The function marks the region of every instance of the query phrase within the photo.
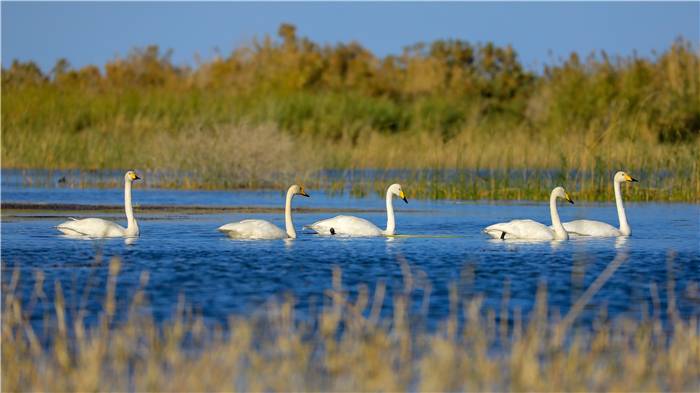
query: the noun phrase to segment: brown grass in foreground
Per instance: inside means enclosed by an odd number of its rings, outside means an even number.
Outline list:
[[[379,316],[386,289],[380,283],[371,298],[367,287],[361,286],[353,302],[342,288],[340,271],[336,269],[325,306],[312,323],[295,319],[293,300],[271,302],[254,317],[230,317],[227,328],[206,326],[202,319],[180,307],[170,322],[159,325],[142,310],[148,304],[142,289],[135,294],[127,320],[115,322],[115,286],[121,263],[116,259],[110,263],[106,300],[96,325],[88,329],[83,322],[87,310],[79,310],[70,325],[61,286],[56,284],[54,313],[44,323],[51,323],[50,345],[42,345],[28,320],[26,311],[44,294],[35,292],[30,300],[17,297],[18,269],[3,290],[2,331],[2,391],[402,391],[409,390],[432,391],[660,391],[697,391],[700,387],[700,331],[697,318],[682,320],[669,311],[670,326],[664,327],[658,317],[639,321],[620,319],[595,324],[593,331],[566,331],[578,308],[560,320],[547,311],[546,290],[540,290],[533,314],[523,322],[518,313],[511,316],[513,323],[508,325],[509,310],[483,310],[481,297],[460,300],[455,289],[450,294],[450,314],[436,331],[427,331],[410,312],[408,297],[418,281],[404,271],[405,292],[394,295],[394,314],[387,318]],[[586,293],[592,294],[623,261],[616,259]],[[142,274],[141,285],[147,285],[148,275]],[[462,312],[466,322],[459,323]]]

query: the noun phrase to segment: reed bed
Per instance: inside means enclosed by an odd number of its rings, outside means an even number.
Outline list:
[[[161,178],[161,186],[184,188],[252,188],[283,187],[292,182],[323,185],[316,175],[320,170],[397,169],[413,171],[491,171],[492,179],[421,177],[427,184],[415,188],[418,197],[482,199],[539,199],[549,191],[538,188],[545,180],[515,181],[510,172],[530,170],[581,174],[554,179],[574,183],[584,199],[609,199],[600,184],[608,183],[613,173],[622,169],[646,179],[629,194],[633,200],[696,201],[700,192],[700,60],[697,48],[682,39],[670,43],[667,49],[649,58],[610,56],[604,53],[576,54],[546,66],[540,74],[524,69],[513,48],[455,40],[441,40],[409,46],[399,55],[377,57],[357,42],[325,46],[298,35],[295,26],[282,24],[277,39],[269,37],[242,45],[226,56],[198,61],[196,68],[181,67],[171,62],[170,53],[155,46],[133,49],[127,56],[110,61],[101,69],[94,65],[76,69],[60,58],[51,72],[46,74],[33,63],[16,61],[2,71],[2,168],[20,168],[101,170],[134,168],[179,174],[168,179]],[[370,191],[378,185],[366,184],[371,178],[332,187]]]
[[[607,168],[592,172],[512,169],[410,170],[360,170],[314,171],[310,170],[284,174],[279,172],[260,178],[216,177],[189,172],[165,171],[138,171],[144,179],[139,188],[193,189],[278,190],[282,193],[291,183],[303,184],[309,189],[319,190],[329,196],[348,195],[353,197],[384,196],[387,186],[396,182],[401,183],[410,199],[437,200],[516,200],[547,201],[552,188],[560,185],[565,186],[576,201],[614,202],[612,176],[619,169]],[[672,173],[665,170],[656,172],[642,171],[636,172],[628,171],[641,182],[623,186],[624,199],[628,201],[649,202],[687,202],[696,203],[700,201],[700,174],[694,169]],[[65,171],[18,171],[19,181],[25,187],[120,188],[122,172],[110,172],[69,170]]]
[[[697,316],[680,319],[669,302],[669,310],[657,310],[644,320],[602,319],[590,329],[577,329],[574,320],[587,300],[624,259],[617,258],[562,319],[547,309],[546,288],[539,289],[533,313],[523,318],[517,311],[485,309],[479,295],[461,299],[454,288],[450,295],[450,315],[439,323],[438,329],[428,329],[409,303],[418,281],[404,268],[404,289],[393,295],[393,313],[380,313],[386,292],[381,282],[372,291],[361,285],[352,299],[342,284],[342,273],[336,268],[323,308],[309,321],[295,317],[294,299],[273,300],[251,316],[231,316],[225,326],[205,322],[181,301],[171,319],[158,324],[150,315],[144,289],[148,283],[148,273],[141,273],[140,289],[135,292],[126,316],[116,317],[116,285],[121,265],[118,259],[110,261],[105,300],[94,322],[87,324],[88,310],[67,308],[62,287],[56,283],[53,309],[38,326],[28,320],[32,307],[46,297],[40,290],[23,299],[17,289],[20,275],[17,269],[3,287],[2,330],[2,391],[447,391],[697,391],[700,387],[700,329]],[[37,327],[48,333],[47,339],[40,338]],[[668,312],[668,322],[662,322],[658,315]]]

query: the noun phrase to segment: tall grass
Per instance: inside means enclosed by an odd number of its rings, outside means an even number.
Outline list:
[[[607,182],[613,172],[622,169],[663,181],[651,185],[641,184],[643,198],[697,201],[700,151],[700,54],[690,43],[679,39],[653,58],[616,57],[601,53],[582,59],[578,53],[546,67],[540,75],[527,70],[520,64],[513,48],[454,40],[441,40],[408,46],[401,55],[378,58],[357,43],[322,46],[297,35],[294,26],[281,25],[278,40],[269,37],[239,47],[227,56],[203,61],[193,68],[178,67],[156,46],[139,49],[108,63],[102,71],[94,65],[75,70],[64,60],[59,60],[50,74],[45,74],[32,63],[15,62],[2,70],[2,168],[89,169],[140,169],[184,172],[189,180],[171,183],[191,187],[261,187],[308,177],[306,181],[318,181],[311,174],[320,169],[451,169],[508,171],[545,169],[593,175]],[[476,184],[480,195],[490,198],[502,195]],[[597,190],[580,181],[589,196]],[[505,195],[531,194],[536,190],[523,190]],[[448,183],[437,188],[455,188],[461,184]],[[509,182],[506,176],[494,181]]]
[[[18,290],[19,269],[3,287],[2,332],[2,391],[95,391],[99,390],[138,391],[396,391],[408,390],[435,391],[475,390],[480,391],[526,390],[531,391],[647,391],[651,390],[696,391],[700,386],[700,330],[697,317],[681,320],[670,307],[668,326],[657,319],[662,310],[656,310],[653,317],[637,321],[622,318],[598,321],[592,330],[570,329],[578,308],[585,306],[585,296],[564,319],[547,310],[546,288],[538,290],[536,306],[527,319],[507,310],[508,298],[503,298],[503,310],[485,309],[481,296],[460,299],[454,287],[450,296],[450,315],[434,330],[427,330],[408,303],[415,284],[410,275],[404,277],[404,289],[393,296],[393,314],[383,317],[381,311],[386,291],[381,282],[370,297],[368,288],[360,285],[357,296],[351,299],[342,284],[341,271],[334,270],[332,288],[322,309],[310,322],[295,317],[294,300],[273,301],[251,316],[231,316],[226,326],[209,325],[181,302],[171,320],[158,324],[147,312],[148,300],[143,289],[148,283],[148,274],[141,274],[141,289],[135,293],[126,318],[115,318],[115,292],[120,263],[117,258],[110,262],[105,301],[95,324],[85,325],[88,310],[67,308],[62,287],[56,283],[53,309],[38,326],[28,320],[32,307],[47,297],[40,290],[24,300]],[[50,335],[45,342],[34,328],[41,327]],[[624,259],[616,260],[607,269],[613,271]],[[595,283],[586,294],[594,295]]]

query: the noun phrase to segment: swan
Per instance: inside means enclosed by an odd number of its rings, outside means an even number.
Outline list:
[[[286,196],[285,215],[285,222],[286,232],[268,221],[256,219],[249,219],[238,222],[226,224],[218,228],[219,231],[226,233],[229,237],[237,239],[265,240],[272,239],[297,238],[291,215],[291,201],[295,195],[300,195],[305,197],[309,197],[302,186],[296,185],[289,186]]]
[[[550,211],[552,223],[551,228],[545,225],[529,219],[521,220],[515,220],[505,223],[492,224],[483,230],[490,236],[497,239],[513,239],[536,240],[569,240],[568,234],[561,223],[557,209],[556,198],[563,198],[573,205],[573,201],[563,187],[557,187],[552,190],[550,197]]]
[[[603,222],[590,220],[577,220],[563,223],[565,230],[573,235],[599,237],[607,237],[630,236],[631,229],[627,221],[622,199],[621,190],[621,183],[628,182],[639,182],[624,171],[619,171],[614,175],[613,180],[615,197],[620,228],[619,229],[609,224]]]
[[[127,219],[127,228],[110,221],[98,218],[92,218],[78,219],[72,218],[56,227],[59,231],[67,235],[74,236],[83,236],[96,238],[117,237],[135,237],[139,236],[139,229],[138,224],[134,216],[131,198],[132,181],[141,179],[135,172],[130,170],[124,176],[125,185],[124,187],[125,211]]]
[[[387,224],[386,230],[382,230],[368,220],[357,217],[341,215],[336,217],[316,222],[305,227],[311,229],[317,233],[323,235],[367,236],[390,236],[395,234],[395,220],[392,195],[396,195],[406,203],[408,202],[400,184],[393,184],[388,187],[386,194]]]

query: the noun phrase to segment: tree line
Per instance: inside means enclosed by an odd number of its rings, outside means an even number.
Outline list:
[[[341,118],[367,118],[366,126],[380,132],[393,133],[408,131],[436,132],[448,140],[475,117],[486,130],[492,122],[506,122],[529,132],[585,132],[595,127],[610,128],[621,138],[636,137],[641,130],[659,142],[670,143],[695,141],[700,133],[700,64],[698,50],[688,41],[679,38],[664,51],[649,58],[610,56],[603,52],[583,57],[576,53],[536,73],[523,67],[513,47],[489,43],[475,44],[459,39],[447,39],[407,46],[400,55],[377,56],[357,42],[321,45],[298,35],[294,25],[281,24],[276,39],[268,36],[235,49],[230,54],[196,62],[194,67],[173,64],[171,50],[163,51],[157,46],[133,49],[126,57],[110,60],[102,69],[93,65],[74,69],[66,59],[59,59],[50,72],[45,73],[33,62],[13,61],[9,67],[2,69],[3,99],[19,91],[82,91],[90,96],[115,95],[142,91],[170,92],[177,95],[213,95],[245,97],[291,97],[289,115],[270,114],[271,120],[292,132],[327,135],[308,124],[334,110],[315,102],[321,97],[353,102],[352,109],[336,114]]]

